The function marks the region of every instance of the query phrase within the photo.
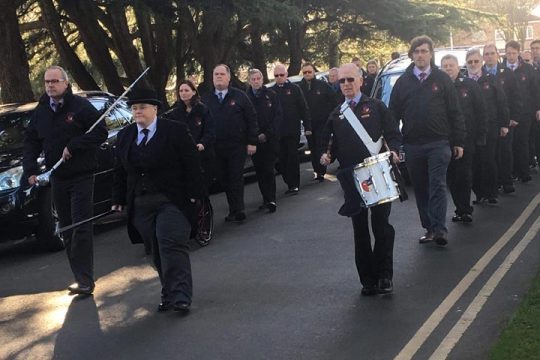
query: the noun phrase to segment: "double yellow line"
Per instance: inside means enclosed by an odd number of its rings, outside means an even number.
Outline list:
[[[407,360],[412,358],[425,342],[451,309],[494,258],[508,243],[523,226],[540,203],[540,194],[537,194],[508,230],[500,238],[477,262],[430,316],[395,358],[393,360]],[[448,355],[461,338],[467,329],[472,323],[489,297],[516,260],[540,230],[540,215],[525,235],[509,254],[483,287],[469,306],[432,355],[429,360],[439,360],[446,359]]]

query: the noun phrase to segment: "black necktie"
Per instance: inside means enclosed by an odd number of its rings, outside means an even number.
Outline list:
[[[349,107],[354,111],[355,108],[357,104],[354,100],[351,100],[349,103]]]
[[[145,147],[148,140],[149,129],[145,129],[147,128],[141,130],[141,131],[144,135],[143,139],[142,140],[139,144],[140,147]]]

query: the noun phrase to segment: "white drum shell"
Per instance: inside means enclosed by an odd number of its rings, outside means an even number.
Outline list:
[[[355,185],[361,196],[365,207],[370,207],[390,202],[399,198],[399,189],[391,171],[390,156],[391,152],[386,152],[365,159],[363,163],[358,164],[354,169],[354,173]]]

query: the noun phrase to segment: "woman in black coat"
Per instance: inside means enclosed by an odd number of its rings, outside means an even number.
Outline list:
[[[199,95],[194,84],[190,80],[185,80],[180,83],[178,90],[179,101],[174,104],[172,109],[167,112],[163,116],[172,120],[183,122],[187,125],[195,142],[199,152],[205,180],[206,194],[205,198],[198,204],[194,218],[194,225],[192,234],[201,246],[206,246],[211,239],[213,231],[213,213],[208,194],[209,190],[214,178],[214,153],[215,131],[214,122],[206,105],[201,102]]]

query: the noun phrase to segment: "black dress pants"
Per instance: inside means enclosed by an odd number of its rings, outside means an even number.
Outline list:
[[[498,177],[500,185],[512,185],[513,157],[512,144],[513,142],[514,128],[510,128],[508,134],[503,137],[499,137],[498,144],[497,153],[497,157]]]
[[[529,142],[529,159],[530,165],[535,165],[540,162],[540,121],[534,121],[531,125],[530,135]]]
[[[167,301],[172,303],[181,302],[191,303],[192,293],[192,280],[188,241],[191,229],[191,225],[183,212],[164,195],[160,193],[137,196],[134,201],[132,223],[143,239],[146,247],[151,249],[154,264],[159,276],[162,287],[161,301]]]
[[[89,218],[93,216],[93,199],[94,179],[92,174],[69,179],[62,179],[52,176],[51,181],[53,200],[54,205],[58,215],[61,228]],[[63,233],[68,260],[76,282],[83,286],[94,286],[93,257],[93,225],[91,222]]]
[[[263,199],[263,203],[265,204],[276,201],[276,183],[274,169],[277,157],[277,145],[276,141],[272,140],[267,142],[258,144],[257,147],[257,151],[252,157],[256,172],[259,188]]]
[[[451,159],[447,172],[447,184],[450,190],[456,209],[455,211],[456,215],[472,214],[473,208],[470,203],[470,198],[472,186],[472,166],[474,155],[474,145],[465,146],[463,157],[459,159]]]
[[[497,144],[500,139],[497,137],[493,136],[487,138],[485,146],[477,147],[477,150],[474,156],[473,165],[473,190],[478,199],[483,198],[489,199],[492,198],[496,198],[498,194],[497,187],[497,183],[498,173],[496,157]]]
[[[326,173],[326,166],[322,165],[320,162],[321,155],[327,150],[323,148],[321,138],[321,130],[313,128],[313,132],[311,136],[306,136],[308,144],[310,151],[310,155],[311,161],[314,171],[318,177],[323,177]]]
[[[299,139],[299,135],[294,135],[292,136],[281,136],[279,144],[279,170],[281,171],[283,178],[289,189],[298,188],[300,183],[300,164],[298,152]]]
[[[529,176],[529,142],[532,120],[530,117],[524,117],[514,129],[513,149],[514,161],[514,175],[520,178],[524,178]]]
[[[244,211],[244,178],[243,174],[247,151],[245,144],[222,144],[216,145],[215,152],[216,175],[219,183],[223,185],[226,194],[229,207],[229,214],[235,214]]]
[[[359,214],[352,217],[355,246],[355,260],[357,269],[361,282],[364,287],[369,287],[377,284],[378,279],[385,278],[392,279],[393,273],[393,250],[395,231],[393,227],[389,223],[389,217],[391,209],[391,204],[389,203],[363,209]],[[375,240],[373,248],[371,242],[369,229],[368,212],[371,212],[371,226]]]

